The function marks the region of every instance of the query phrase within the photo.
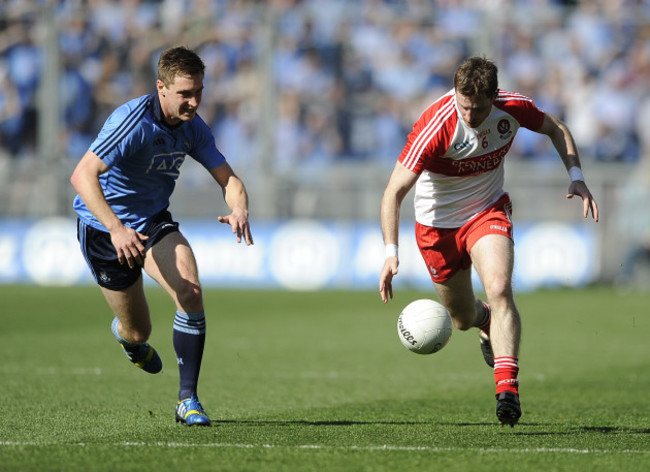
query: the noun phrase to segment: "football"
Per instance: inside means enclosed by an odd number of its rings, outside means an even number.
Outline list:
[[[420,299],[412,302],[403,309],[398,318],[397,329],[400,341],[406,348],[415,353],[422,354],[431,354],[440,350],[448,344],[452,333],[452,321],[449,314],[442,304],[430,299]]]

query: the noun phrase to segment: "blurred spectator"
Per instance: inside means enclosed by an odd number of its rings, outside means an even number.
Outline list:
[[[621,187],[619,198],[618,222],[619,238],[618,242],[628,249],[615,281],[619,287],[624,290],[634,289],[646,291],[650,291],[650,214],[647,207],[647,203],[650,199],[650,157],[646,156],[645,160],[640,164],[630,176],[626,184]]]
[[[602,75],[602,79],[594,91],[594,99],[593,110],[595,114],[596,134],[591,152],[597,161],[624,161],[635,162],[639,160],[639,145],[634,124],[637,111],[639,98],[633,88],[629,87],[627,73],[622,63],[616,61],[607,68]]]
[[[0,147],[5,148],[10,154],[15,155],[20,151],[24,117],[24,108],[21,104],[18,89],[8,73],[8,68],[4,61],[0,61]]]
[[[57,0],[54,4],[61,56],[61,95],[65,128],[63,152],[77,160],[116,105],[130,98],[149,93],[159,52],[170,44],[186,44],[199,50],[206,61],[206,88],[202,116],[215,132],[219,145],[229,158],[248,168],[264,168],[269,162],[277,172],[314,168],[351,160],[391,164],[402,147],[412,113],[450,84],[456,65],[468,54],[486,54],[500,65],[501,87],[519,90],[533,98],[539,106],[564,119],[572,129],[584,159],[612,162],[637,162],[642,154],[647,127],[636,127],[635,119],[648,104],[650,76],[650,8],[647,2],[623,1],[502,0],[495,2],[468,0],[405,1],[401,0],[275,0],[268,2],[245,0]],[[36,96],[41,72],[42,50],[38,35],[43,1],[13,0],[0,3],[0,148],[14,156],[35,152]],[[513,158],[557,162],[550,144],[524,131],[513,144]],[[272,136],[275,156],[261,155],[263,136]],[[266,124],[264,106],[274,102],[276,120]],[[500,15],[494,15],[494,3],[498,3]]]
[[[34,38],[36,32],[33,26],[33,19],[30,15],[21,16],[9,25],[2,34],[0,42],[3,61],[6,66],[5,72],[7,76],[5,82],[9,88],[2,93],[6,95],[4,101],[13,111],[2,112],[8,114],[9,120],[3,127],[10,135],[6,145],[11,154],[15,156],[34,153],[36,138],[36,100],[43,55]],[[11,97],[7,96],[12,90],[16,95]]]

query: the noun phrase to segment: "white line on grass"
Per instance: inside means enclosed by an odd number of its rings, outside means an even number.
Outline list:
[[[52,367],[39,367],[25,374],[20,367],[14,366],[2,366],[0,369],[0,373],[8,375],[14,374],[29,375],[58,376],[66,375],[83,376],[101,376],[104,372],[101,367],[72,367],[68,368]]]
[[[200,447],[204,448],[259,449],[278,449],[359,451],[434,452],[449,452],[470,451],[478,453],[496,454],[511,453],[533,453],[590,454],[607,455],[612,454],[650,454],[650,450],[641,450],[625,449],[621,450],[599,449],[555,448],[482,448],[460,447],[410,446],[385,445],[369,446],[336,446],[312,444],[298,445],[226,443],[198,443],[160,442],[127,442],[100,444],[44,442],[0,441],[0,446],[7,447],[52,446],[75,447],[103,446],[118,447],[147,447],[170,448],[195,448]]]

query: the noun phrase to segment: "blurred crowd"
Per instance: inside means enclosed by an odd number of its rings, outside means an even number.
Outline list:
[[[565,120],[574,133],[584,161],[637,162],[650,149],[650,0],[611,0],[355,0],[5,0],[0,3],[0,153],[15,159],[37,155],[38,92],[45,65],[43,31],[46,16],[54,17],[60,53],[61,153],[75,160],[81,157],[112,110],[127,100],[154,91],[157,57],[166,46],[182,44],[196,49],[207,64],[204,99],[199,112],[214,131],[219,149],[237,166],[255,166],[262,162],[278,173],[300,168],[313,169],[341,161],[377,162],[392,167],[416,118],[430,102],[452,87],[452,75],[459,62],[468,55],[481,54],[496,61],[500,71],[500,86],[532,97],[539,106]],[[547,139],[523,131],[514,142],[513,160],[558,160]]]

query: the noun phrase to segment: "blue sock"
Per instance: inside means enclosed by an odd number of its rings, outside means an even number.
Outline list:
[[[173,343],[177,358],[179,368],[180,380],[179,401],[187,398],[197,391],[198,378],[203,354],[205,339],[206,325],[204,312],[196,313],[184,313],[178,310],[174,319],[173,332]]]

